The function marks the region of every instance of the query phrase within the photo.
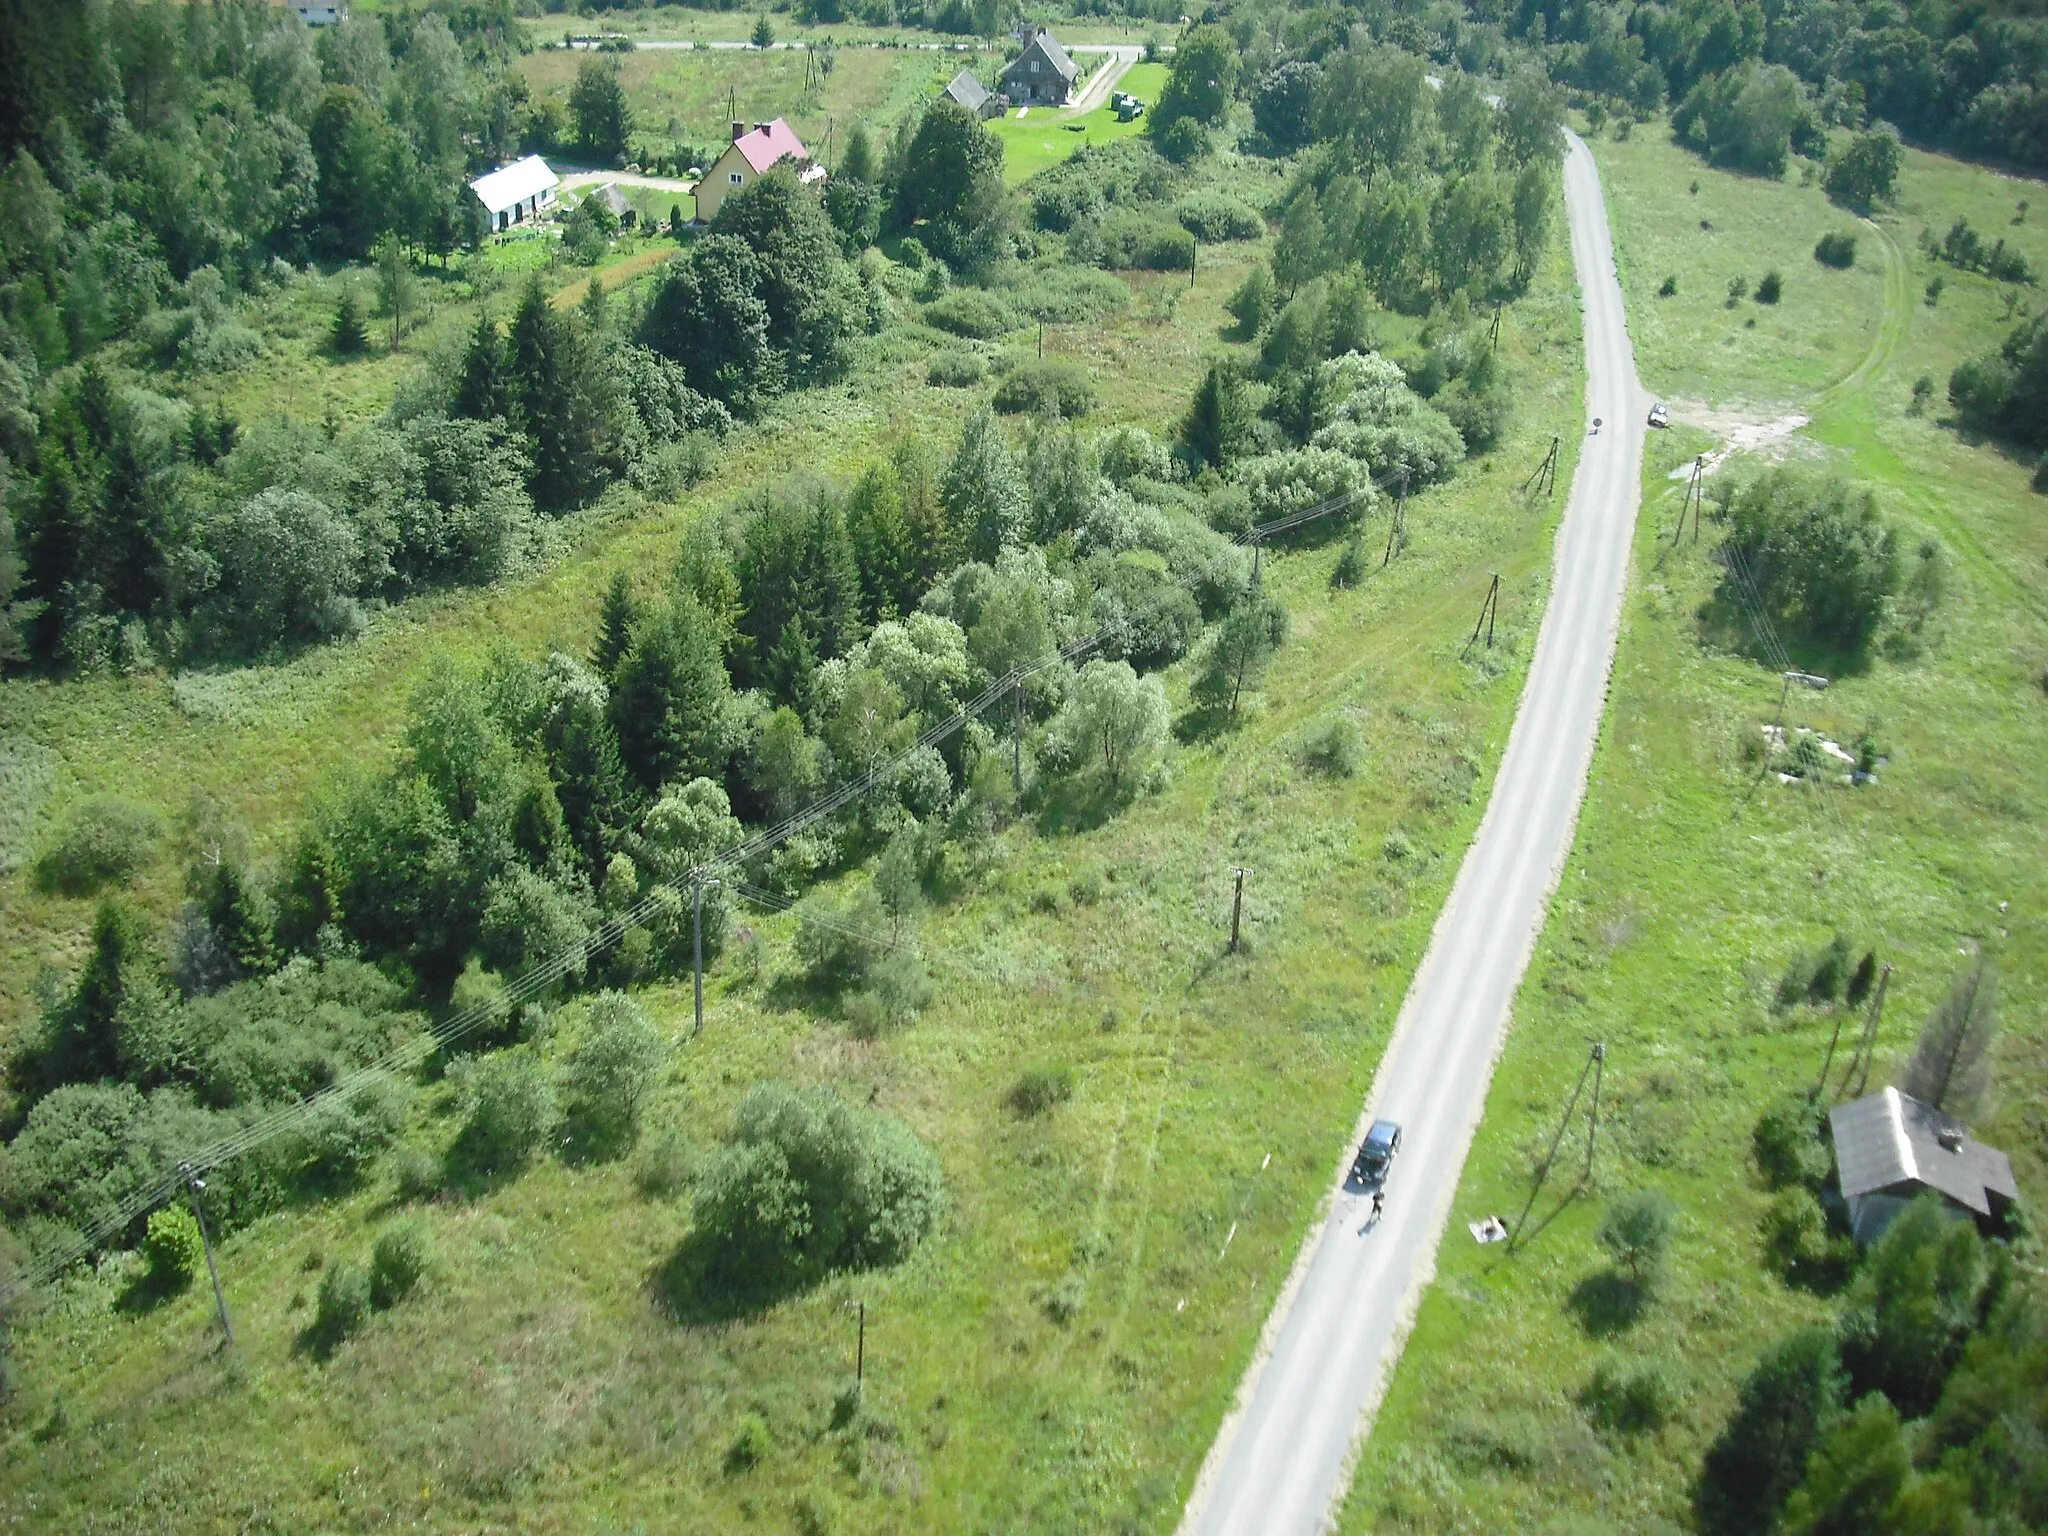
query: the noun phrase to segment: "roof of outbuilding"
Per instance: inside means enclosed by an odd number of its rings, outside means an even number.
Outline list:
[[[1830,1110],[1830,1121],[1843,1196],[1850,1199],[1912,1183],[1932,1188],[1976,1213],[1990,1215],[1990,1194],[2017,1200],[2017,1188],[2007,1155],[1970,1138],[1960,1120],[1888,1086],[1880,1092]]]
[[[944,95],[970,110],[977,110],[989,99],[991,92],[978,79],[971,70],[963,69],[949,82],[944,91]]]
[[[558,185],[559,179],[540,155],[530,155],[470,182],[471,189],[489,212],[494,214],[510,208]]]
[[[734,140],[734,145],[757,174],[762,174],[785,158],[808,160],[808,152],[784,119],[778,118]]]

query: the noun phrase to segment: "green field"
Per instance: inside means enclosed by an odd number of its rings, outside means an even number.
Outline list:
[[[787,919],[749,913],[766,953],[758,980],[729,961],[712,972],[707,1034],[678,1055],[650,1115],[708,1153],[739,1093],[762,1076],[826,1084],[907,1118],[940,1154],[952,1201],[943,1229],[899,1270],[841,1277],[732,1326],[680,1326],[656,1306],[655,1280],[688,1224],[683,1205],[638,1196],[625,1166],[552,1163],[473,1201],[438,1199],[423,1208],[440,1264],[423,1298],[385,1316],[324,1364],[301,1347],[321,1262],[362,1255],[399,1203],[388,1172],[355,1197],[274,1215],[229,1238],[221,1255],[241,1348],[218,1354],[198,1291],[140,1314],[117,1307],[133,1258],[66,1282],[16,1338],[23,1393],[6,1421],[0,1516],[53,1529],[98,1522],[228,1530],[260,1518],[291,1529],[518,1527],[531,1530],[815,1528],[815,1518],[893,1529],[1171,1527],[1363,1091],[1498,758],[1543,595],[1557,502],[1526,504],[1511,489],[1580,411],[1577,313],[1559,248],[1503,333],[1521,404],[1506,446],[1410,506],[1407,553],[1352,593],[1331,591],[1332,545],[1277,553],[1265,578],[1290,602],[1294,633],[1240,730],[1179,746],[1167,788],[1099,829],[1055,835],[1012,826],[924,928],[941,996],[907,1032],[868,1043],[790,999]],[[619,492],[565,524],[561,555],[530,577],[383,612],[360,643],[230,672],[4,685],[0,730],[54,750],[40,828],[82,794],[116,788],[178,818],[199,790],[276,855],[310,796],[335,773],[388,761],[411,681],[439,653],[475,662],[493,647],[586,649],[609,572],[668,570],[682,529],[706,509],[798,469],[845,475],[912,432],[941,446],[985,392],[928,388],[932,334],[904,325],[874,340],[848,384],[789,397],[719,457],[713,479],[674,505]],[[1261,246],[1223,247],[1196,278],[1133,276],[1131,306],[1089,325],[1047,327],[1046,352],[1086,363],[1111,421],[1169,428],[1222,335],[1224,302]],[[1,977],[10,1029],[30,1018],[37,971],[75,967],[90,904],[41,893],[19,875],[0,879]],[[1339,710],[1363,723],[1367,759],[1355,779],[1311,775],[1293,752],[1304,727]],[[1022,1070],[1040,1062],[1073,1068],[1075,1102],[1029,1121],[1004,1102]],[[850,1370],[852,1299],[868,1303],[867,1406],[838,1426],[831,1406]],[[1500,647],[1460,660],[1469,617],[1495,571],[1505,580]],[[438,1150],[456,1130],[449,1089],[427,1087],[408,1138]],[[1222,957],[1231,863],[1250,864],[1244,957]],[[745,1414],[766,1419],[771,1448],[751,1473],[724,1467]],[[168,855],[134,893],[159,922],[183,897]],[[665,1030],[686,1028],[687,990],[646,994]]]
[[[1084,146],[1105,143],[1143,133],[1146,123],[1142,117],[1121,123],[1107,102],[1090,112],[1074,116],[1057,109],[1036,108],[1023,113],[1015,110],[990,124],[1005,145],[1004,178],[1014,185],[1065,159]],[[1148,104],[1155,102],[1169,72],[1164,64],[1139,64],[1127,71],[1116,89],[1129,92]]]
[[[829,74],[818,71],[799,50],[645,50],[602,56],[618,65],[639,136],[688,145],[700,153],[713,153],[728,140],[731,120],[764,121],[783,116],[812,151],[833,162],[846,132],[859,120],[879,134],[921,101],[935,96],[960,65],[952,56],[912,50],[841,47]],[[554,48],[526,55],[520,65],[534,93],[566,100],[579,68],[592,54]]]
[[[1815,189],[1721,174],[1671,146],[1653,124],[1623,142],[1596,140],[1644,384],[1700,423],[1652,439],[1612,700],[1575,849],[1531,969],[1454,1207],[1437,1274],[1362,1460],[1343,1530],[1687,1529],[1689,1481],[1760,1349],[1796,1322],[1832,1316],[1831,1303],[1780,1285],[1763,1262],[1756,1225],[1768,1199],[1749,1160],[1750,1130],[1763,1106],[1815,1084],[1836,1016],[1824,1007],[1772,1008],[1772,994],[1789,961],[1841,932],[1896,966],[1869,1084],[1884,1083],[1973,944],[1997,957],[2005,1031],[1992,1109],[1978,1132],[2012,1154],[2024,1196],[2038,1204],[2048,1189],[2040,1106],[2048,1086],[2048,956],[2041,913],[2048,900],[2048,716],[2040,682],[2048,656],[2048,612],[2039,590],[2048,523],[2021,467],[1943,424],[1940,392],[1954,363],[2002,335],[2008,290],[1951,268],[1938,307],[1921,302],[1933,266],[1915,248],[1922,226],[1941,234],[1959,213],[2048,260],[2048,229],[2012,223],[2016,200],[2042,191],[1977,167],[1909,151],[1897,208],[1863,231],[1854,272],[1828,272],[1809,253],[1820,232],[1854,226]],[[1796,693],[1786,719],[1848,742],[1870,727],[1890,757],[1876,785],[1859,790],[1762,780],[1743,749],[1776,714],[1781,684],[1763,665],[1704,644],[1697,613],[1720,575],[1705,543],[1673,539],[1682,488],[1667,476],[1734,425],[1795,409],[1814,421],[1775,450],[1872,482],[1907,539],[1939,538],[1952,565],[1946,600],[1920,655],[1879,659],[1820,694]],[[1682,1213],[1666,1280],[1634,1326],[1599,1308],[1604,1260],[1592,1237],[1607,1197],[1643,1187],[1667,1191]],[[1475,1246],[1463,1225],[1495,1211],[1515,1219],[1592,1038],[1607,1042],[1605,1109],[1592,1179],[1573,1192],[1585,1155],[1585,1107],[1517,1253]],[[1668,1361],[1681,1387],[1674,1421],[1634,1438],[1598,1433],[1577,1400],[1601,1359]],[[1783,271],[1784,303],[1723,308],[1728,276]],[[1934,378],[1937,404],[1924,418],[1906,414],[1915,377]],[[1678,276],[1677,298],[1655,295],[1667,274]]]

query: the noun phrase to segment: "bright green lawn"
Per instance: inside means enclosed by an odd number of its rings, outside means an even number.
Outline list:
[[[783,1530],[799,1523],[798,1499],[850,1530],[1168,1529],[1227,1403],[1366,1083],[1498,759],[1545,585],[1556,502],[1525,506],[1511,488],[1580,410],[1578,316],[1560,249],[1505,334],[1525,394],[1510,444],[1409,508],[1412,548],[1352,594],[1328,589],[1335,547],[1278,553],[1266,571],[1294,612],[1294,635],[1237,733],[1178,749],[1170,787],[1098,830],[1052,838],[1014,827],[926,930],[942,992],[924,1019],[897,1037],[865,1045],[772,986],[787,950],[784,920],[754,917],[768,954],[762,981],[714,971],[707,1035],[680,1054],[652,1114],[708,1148],[738,1093],[762,1075],[825,1083],[907,1117],[938,1149],[953,1198],[944,1228],[901,1270],[836,1281],[731,1328],[679,1328],[652,1304],[650,1280],[685,1231],[681,1206],[637,1198],[621,1168],[545,1166],[478,1202],[426,1209],[443,1265],[420,1300],[382,1318],[325,1366],[294,1350],[324,1258],[362,1255],[393,1202],[386,1179],[358,1198],[272,1217],[224,1244],[224,1276],[243,1345],[232,1361],[214,1355],[199,1294],[137,1318],[108,1309],[119,1275],[77,1281],[19,1336],[24,1395],[5,1425],[0,1517],[48,1529],[170,1523],[189,1530],[294,1529]],[[174,809],[193,786],[217,795],[274,852],[325,775],[386,759],[409,681],[435,652],[586,645],[607,573],[620,565],[656,581],[702,508],[800,467],[844,475],[908,430],[944,438],[983,393],[925,388],[929,343],[902,329],[882,337],[850,386],[798,396],[721,457],[717,479],[675,507],[626,497],[569,525],[570,551],[531,578],[418,603],[380,618],[362,643],[219,677],[0,687],[0,728],[56,748],[51,811],[87,790],[116,787]],[[1136,278],[1130,310],[1094,325],[1049,328],[1046,349],[1088,362],[1110,419],[1164,426],[1179,412],[1254,248],[1232,247],[1185,280]],[[37,963],[74,964],[88,907],[33,895],[16,877],[0,882],[1,975],[18,1025]],[[1367,761],[1354,780],[1311,778],[1289,752],[1301,727],[1340,708],[1363,723]],[[1077,1099],[1040,1122],[1018,1122],[1002,1099],[1024,1066],[1048,1060],[1076,1069]],[[833,1430],[829,1400],[847,1377],[852,1297],[869,1302],[868,1420]],[[1495,571],[1506,583],[1500,649],[1459,660],[1468,619]],[[1231,862],[1250,864],[1246,957],[1220,958]],[[763,1413],[774,1445],[751,1475],[721,1470],[738,1417]],[[439,1090],[427,1091],[414,1137],[432,1147],[453,1133]],[[1050,1320],[1044,1298],[1070,1272],[1086,1299],[1068,1326]],[[178,900],[169,862],[147,875],[141,895],[160,916]],[[685,991],[648,994],[666,1027],[682,1027]]]
[[[1858,791],[1760,782],[1741,752],[1778,708],[1779,681],[1758,663],[1704,646],[1695,615],[1719,576],[1706,544],[1672,543],[1680,492],[1665,474],[1712,441],[1692,428],[1653,437],[1614,691],[1577,844],[1529,975],[1454,1207],[1437,1275],[1366,1450],[1343,1529],[1668,1531],[1687,1521],[1689,1478],[1763,1345],[1829,1304],[1781,1285],[1764,1266],[1755,1228],[1767,1199],[1749,1163],[1749,1128],[1774,1095],[1813,1084],[1836,1018],[1825,1010],[1772,1011],[1770,997],[1790,958],[1841,931],[1897,966],[1870,1085],[1882,1084],[1973,943],[1998,957],[2005,1035],[1996,1103],[1980,1132],[2012,1153],[2026,1195],[2048,1195],[2048,1150],[2040,1108],[2048,1088],[2048,963],[2042,915],[2048,901],[2048,711],[2040,681],[2048,654],[2048,607],[2040,594],[2048,521],[2020,466],[1904,409],[1920,372],[1944,384],[1955,361],[2002,335],[1998,286],[1951,271],[1938,309],[1919,298],[1932,268],[1914,249],[1921,224],[1943,231],[1957,214],[2026,243],[2036,265],[2048,262],[2048,227],[2009,225],[2015,199],[2042,189],[1909,151],[1898,209],[1882,219],[1893,254],[1866,229],[1853,274],[1827,273],[1806,254],[1822,229],[1849,225],[1813,191],[1710,171],[1644,128],[1630,142],[1597,141],[1645,386],[1680,399],[1810,410],[1816,421],[1788,450],[1873,482],[1909,540],[1938,537],[1953,561],[1949,595],[1921,656],[1879,660],[1820,695],[1795,695],[1788,718],[1850,743],[1868,723],[1891,756],[1878,785]],[[1590,1188],[1565,1204],[1574,1176],[1552,1185],[1531,1221],[1556,1216],[1513,1256],[1472,1244],[1462,1225],[1492,1211],[1515,1217],[1591,1036],[1609,1043],[1600,1151]],[[1580,1309],[1604,1267],[1593,1237],[1605,1197],[1644,1185],[1668,1191],[1684,1215],[1661,1294],[1632,1328]],[[1574,1400],[1603,1354],[1674,1362],[1685,1388],[1676,1422],[1632,1442],[1598,1435]],[[1712,301],[1730,270],[1757,271],[1780,263],[1788,297],[1750,332]],[[1573,1173],[1584,1157],[1583,1117],[1562,1158]],[[1655,286],[1675,271],[1682,302],[1654,298]],[[1699,219],[1736,234],[1702,240]]]
[[[1075,117],[1057,108],[1032,108],[1022,113],[1016,110],[989,124],[1005,145],[1005,180],[1014,185],[1070,157],[1085,145],[1105,143],[1143,133],[1145,118],[1120,123],[1107,101],[1093,111]],[[1150,107],[1169,73],[1166,64],[1134,64],[1115,88],[1135,95]]]

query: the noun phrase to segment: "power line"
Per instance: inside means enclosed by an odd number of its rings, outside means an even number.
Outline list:
[[[883,785],[919,751],[947,739],[1032,676],[1073,661],[1115,638],[1124,625],[1113,622],[1041,659],[1013,667],[951,715],[922,731],[910,746],[778,824],[687,871],[681,879],[655,885],[630,908],[603,921],[590,938],[540,962],[505,985],[500,997],[476,1002],[315,1093],[256,1115],[236,1132],[179,1160],[179,1167],[139,1189],[81,1229],[73,1240],[55,1246],[0,1284],[0,1301],[10,1301],[55,1277],[186,1187],[186,1177],[216,1168],[306,1124],[377,1080],[404,1072],[533,999],[556,982],[579,970],[691,885],[763,857],[799,833]],[[1352,491],[1254,526],[1234,538],[1226,551],[1188,572],[1185,581],[1204,580],[1222,567],[1224,556],[1350,507],[1369,491],[1378,492],[1406,471],[1394,470]]]

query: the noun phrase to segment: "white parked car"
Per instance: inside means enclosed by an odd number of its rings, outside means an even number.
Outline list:
[[[1664,402],[1656,402],[1651,408],[1648,414],[1648,425],[1653,428],[1667,428],[1669,424],[1669,408]]]

